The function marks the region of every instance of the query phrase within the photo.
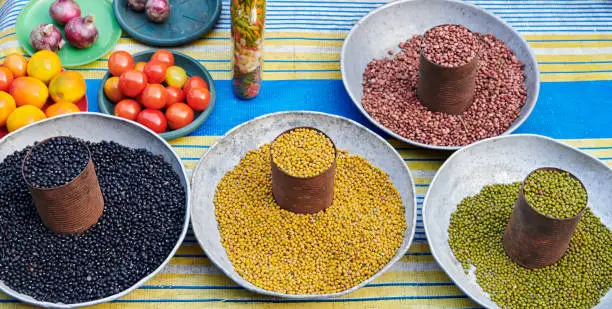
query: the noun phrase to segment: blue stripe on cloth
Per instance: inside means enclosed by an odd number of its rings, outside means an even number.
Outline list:
[[[283,111],[307,110],[324,112],[339,115],[353,119],[367,126],[383,136],[389,138],[383,132],[375,128],[358,110],[353,104],[344,89],[342,82],[338,80],[265,81],[260,96],[250,101],[243,101],[235,98],[232,93],[231,81],[217,80],[215,84],[218,93],[215,108],[208,119],[193,135],[219,136],[224,134],[233,127],[255,117],[274,112]],[[542,83],[539,100],[531,116],[516,132],[521,133],[535,133],[561,139],[588,138],[606,138],[612,136],[612,128],[609,117],[612,113],[612,81],[592,81],[588,82],[562,82]],[[99,80],[87,80],[90,111],[98,111],[97,100],[97,90],[100,85]]]

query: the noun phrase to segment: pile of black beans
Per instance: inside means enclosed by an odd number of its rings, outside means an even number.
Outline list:
[[[35,146],[25,160],[23,166],[24,178],[33,186],[37,188],[52,188],[64,185],[70,182],[84,170],[89,160],[89,151],[84,143],[73,138],[61,137],[56,137],[48,140]]]
[[[82,235],[59,235],[46,228],[39,217],[21,172],[22,163],[30,147],[7,156],[0,166],[0,248],[0,280],[12,289],[41,301],[70,304],[90,301],[110,296],[127,289],[159,267],[172,250],[181,234],[186,210],[185,189],[179,181],[179,177],[164,159],[145,150],[128,148],[113,142],[86,143],[93,160],[105,203],[104,213],[99,222]],[[73,158],[78,157],[76,147],[72,152],[60,154]]]

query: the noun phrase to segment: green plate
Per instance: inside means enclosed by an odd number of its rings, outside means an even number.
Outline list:
[[[171,140],[188,135],[202,125],[208,117],[214,108],[216,97],[216,90],[214,81],[205,67],[196,60],[184,54],[175,51],[171,51],[174,56],[175,61],[175,65],[184,69],[189,77],[194,76],[201,76],[208,85],[211,97],[209,105],[204,111],[199,112],[195,112],[194,118],[193,122],[182,128],[177,130],[171,130],[158,134],[166,140]],[[104,93],[104,85],[107,79],[111,77],[108,71],[101,81],[98,93],[98,104],[100,112],[106,114],[113,115],[115,104],[108,99]],[[149,50],[133,54],[134,62],[148,62],[156,50]]]
[[[73,47],[67,42],[64,46],[58,53],[62,62],[63,67],[74,67],[84,65],[95,61],[102,57],[112,50],[120,38],[122,33],[121,29],[115,19],[113,11],[112,2],[108,0],[74,0],[79,4],[83,16],[90,14],[95,15],[95,23],[99,32],[99,38],[93,45],[85,49],[77,49]],[[23,9],[17,18],[16,27],[16,31],[19,43],[30,56],[36,52],[29,42],[29,37],[32,30],[41,23],[54,23],[49,14],[49,9],[54,0],[31,0]],[[63,33],[63,27],[56,25]]]

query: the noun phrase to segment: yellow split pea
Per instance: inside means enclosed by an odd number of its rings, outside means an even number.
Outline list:
[[[319,294],[339,292],[355,286],[374,274],[393,258],[402,242],[406,225],[401,197],[385,173],[362,158],[343,151],[338,152],[333,204],[325,210],[314,215],[296,214],[282,209],[276,204],[272,194],[271,177],[270,145],[266,144],[258,149],[248,152],[236,167],[225,175],[218,185],[214,200],[215,210],[223,245],[235,269],[243,278],[257,286],[267,290],[290,294]]]
[[[272,144],[272,158],[277,166],[286,173],[295,177],[311,177],[319,175],[327,170],[334,161],[336,153],[334,145],[329,138],[319,131],[308,128],[296,128],[279,136]]]

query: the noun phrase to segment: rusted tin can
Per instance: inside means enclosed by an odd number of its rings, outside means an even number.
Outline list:
[[[91,158],[91,154],[86,145],[82,145],[88,149],[89,161],[83,171],[70,182],[64,185],[51,188],[37,188],[29,183],[23,172],[24,167],[22,164],[22,173],[36,207],[37,211],[43,222],[47,227],[56,233],[61,234],[77,234],[82,233],[98,222],[103,213],[104,207],[104,201],[95,170],[94,164]],[[24,164],[32,152],[33,147],[24,159]],[[39,146],[49,140],[49,139],[40,142]]]
[[[561,172],[566,172],[557,168],[545,167],[533,171],[526,177],[521,186],[518,198],[508,224],[503,235],[503,245],[508,256],[515,262],[524,267],[531,269],[537,269],[551,265],[558,261],[565,253],[569,245],[575,229],[581,218],[586,206],[575,217],[564,219],[560,219],[545,215],[540,213],[531,206],[525,198],[523,189],[526,179],[533,173],[539,170],[555,170]],[[567,172],[574,178],[578,180],[584,188],[583,183],[572,174]]]
[[[476,79],[478,68],[478,63],[480,50],[471,61],[461,66],[451,67],[442,66],[434,63],[425,56],[422,48],[420,53],[419,72],[419,78],[417,88],[417,95],[421,103],[431,111],[457,115],[462,113],[470,107],[474,99],[476,86]]]
[[[279,137],[296,129],[301,128],[305,128],[317,131],[325,136],[331,141],[334,148],[335,154],[334,160],[326,170],[318,175],[310,177],[298,177],[290,175],[285,172],[276,165],[273,159],[271,150],[270,158],[272,167],[272,183],[273,195],[277,203],[281,208],[295,213],[304,214],[312,214],[317,213],[331,206],[334,196],[334,182],[336,171],[337,150],[333,140],[323,132],[317,129],[310,127],[296,127],[283,132]]]

